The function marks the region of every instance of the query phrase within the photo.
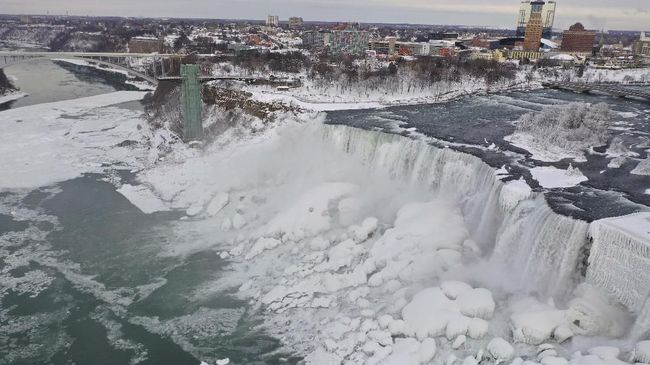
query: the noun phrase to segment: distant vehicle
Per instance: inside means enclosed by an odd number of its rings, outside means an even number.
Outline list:
[[[288,86],[277,86],[276,90],[279,91],[289,91],[290,89],[290,87]]]

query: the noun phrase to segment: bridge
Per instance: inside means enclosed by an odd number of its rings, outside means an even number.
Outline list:
[[[203,76],[200,65],[192,64],[182,64],[181,55],[171,54],[116,53],[62,52],[0,52],[0,69],[13,65],[39,59],[58,60],[80,60],[113,69],[117,69],[156,85],[161,81],[181,82],[181,92],[183,119],[183,137],[185,141],[201,140],[203,133],[201,114],[202,108],[201,89],[200,84],[205,81],[216,80],[227,80],[250,81],[256,79],[251,77],[233,76]],[[166,68],[166,63],[168,68],[177,63],[180,67],[180,76],[169,76]]]
[[[606,94],[617,97],[642,99],[650,102],[650,84],[641,84],[637,83],[629,85],[623,84],[601,83],[587,83],[565,82],[547,82],[542,84],[545,87],[556,89],[568,90],[580,93],[600,92]]]
[[[172,54],[123,53],[104,53],[82,52],[10,52],[0,52],[0,69],[16,64],[27,62],[39,59],[60,60],[80,60],[89,62],[109,68],[120,70],[151,83],[156,86],[159,79],[167,77],[166,63],[169,65],[177,61],[180,65],[182,55]]]

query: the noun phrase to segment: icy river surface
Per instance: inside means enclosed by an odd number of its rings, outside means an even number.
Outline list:
[[[564,103],[586,97],[546,91],[477,97],[441,105],[399,107],[382,110],[334,112],[309,122],[290,120],[254,135],[226,134],[202,151],[181,147],[163,157],[154,147],[168,141],[169,135],[148,131],[138,102],[145,93],[122,91],[65,101],[53,96],[51,102],[0,111],[0,364],[217,364],[293,363],[304,361],[314,364],[490,364],[519,359],[545,364],[617,364],[646,359],[636,341],[647,338],[650,321],[648,270],[640,273],[633,291],[618,292],[617,271],[588,264],[591,256],[613,261],[597,239],[615,237],[614,224],[594,225],[592,220],[647,210],[647,177],[635,177],[620,171],[604,174],[588,164],[607,164],[605,156],[592,156],[582,171],[591,181],[576,188],[543,190],[525,170],[536,164],[503,141],[520,115],[550,103]],[[612,102],[631,145],[649,134],[650,105],[617,100]],[[593,201],[601,198],[613,205],[607,211]],[[85,88],[86,80],[65,82]],[[425,134],[413,139],[401,134]],[[615,194],[605,187],[616,184]]]

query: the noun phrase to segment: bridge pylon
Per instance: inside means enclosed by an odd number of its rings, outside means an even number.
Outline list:
[[[181,91],[183,118],[183,138],[185,142],[200,140],[203,138],[202,116],[202,104],[200,88],[201,86],[200,78],[201,72],[200,65],[188,64],[186,65],[181,65],[181,70],[182,84]]]

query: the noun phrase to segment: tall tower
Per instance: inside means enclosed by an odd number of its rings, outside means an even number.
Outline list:
[[[530,0],[525,0],[521,2],[517,19],[517,35],[522,37],[525,33],[526,27],[530,17]]]
[[[554,23],[556,8],[556,0],[547,0],[542,8],[543,37],[550,38],[552,34]],[[529,22],[532,11],[532,5],[537,1],[533,0],[522,0],[517,17],[517,36],[524,36],[528,22]]]
[[[544,38],[550,38],[552,34],[554,23],[556,8],[556,1],[552,0],[548,0],[543,7],[542,11],[543,33]]]
[[[524,51],[539,51],[542,36],[544,28],[543,25],[542,12],[545,2],[540,0],[531,1],[531,9],[530,18],[527,24],[526,28],[524,44]]]

